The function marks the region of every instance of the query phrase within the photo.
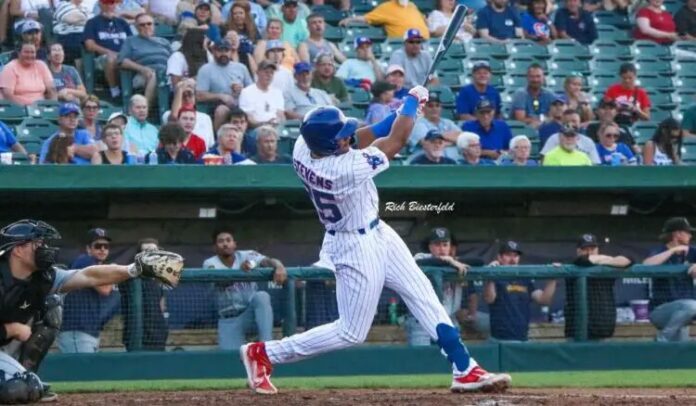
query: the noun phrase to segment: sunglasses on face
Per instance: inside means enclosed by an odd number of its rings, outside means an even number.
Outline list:
[[[411,41],[406,41],[407,44],[416,44],[420,45],[421,43],[421,41],[413,40],[409,40]]]
[[[620,134],[618,133],[605,133],[605,136],[609,137],[618,138],[620,137]]]
[[[106,243],[97,243],[92,245],[92,249],[98,250],[103,249],[108,250],[110,247],[110,245]]]

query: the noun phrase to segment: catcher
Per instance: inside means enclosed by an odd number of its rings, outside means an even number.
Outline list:
[[[170,288],[177,286],[183,267],[183,259],[179,254],[163,251],[147,251],[136,255],[134,263],[127,266],[115,265],[97,265],[78,270],[65,270],[54,266],[59,249],[50,245],[61,237],[56,229],[45,222],[33,220],[20,220],[0,229],[0,404],[20,404],[56,400],[57,396],[39,378],[35,373],[59,331],[62,318],[61,300],[59,295],[78,289],[118,283],[130,278],[141,277],[154,278]]]

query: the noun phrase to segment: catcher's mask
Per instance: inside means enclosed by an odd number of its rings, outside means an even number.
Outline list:
[[[28,219],[24,219],[10,224],[0,230],[0,256],[10,251],[15,247],[22,244],[30,242],[40,242],[34,253],[34,259],[37,270],[46,270],[56,263],[60,248],[48,245],[53,241],[62,239],[60,233],[52,226],[42,221]]]

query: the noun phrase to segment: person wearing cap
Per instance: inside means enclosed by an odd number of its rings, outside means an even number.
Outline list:
[[[398,108],[401,104],[402,99],[408,95],[409,89],[404,86],[405,82],[405,70],[399,65],[393,64],[395,65],[388,65],[385,76],[385,80],[389,83],[395,86],[394,94],[395,102],[397,102],[392,104],[392,108],[394,109]]]
[[[502,157],[498,164],[501,166],[539,166],[538,162],[535,160],[530,158],[532,146],[530,139],[525,135],[517,135],[511,139],[509,149],[508,155]]]
[[[573,39],[584,45],[591,45],[598,37],[597,28],[592,13],[587,11],[583,8],[583,4],[582,0],[567,0],[564,7],[557,10],[555,15],[554,24],[558,34],[558,39]]]
[[[547,119],[538,127],[539,143],[543,146],[552,135],[561,131],[564,126],[563,121],[563,116],[566,109],[566,99],[564,95],[555,95],[550,107]]]
[[[598,132],[600,142],[596,143],[598,155],[600,159],[601,165],[617,166],[628,165],[636,165],[638,161],[636,157],[628,146],[617,141],[620,136],[619,125],[611,123],[601,126]]]
[[[488,4],[477,12],[476,26],[477,32],[479,37],[488,41],[496,43],[505,43],[509,40],[520,38],[524,38],[523,30],[518,12],[509,4],[508,0],[491,0]]]
[[[481,144],[479,135],[475,133],[466,131],[460,133],[457,139],[456,145],[462,157],[456,163],[467,166],[495,166],[496,162],[487,158],[482,158],[481,153]]]
[[[593,163],[587,154],[578,149],[578,137],[579,135],[575,129],[571,127],[565,127],[562,131],[554,136],[559,144],[546,152],[542,150],[543,160],[543,166],[591,166]],[[553,140],[553,136],[547,143],[547,146]]]
[[[88,289],[80,289],[65,296],[63,307],[63,321],[60,332],[56,340],[59,350],[63,353],[93,353],[99,350],[99,338],[102,328],[115,312],[118,305],[118,295],[112,295],[113,285],[104,285]],[[81,269],[89,266],[106,264],[110,253],[110,247],[112,240],[106,229],[102,228],[93,228],[88,231],[85,240],[85,252],[77,257],[72,263],[70,269]]]
[[[344,80],[350,79],[361,80],[367,79],[372,83],[383,79],[383,72],[379,62],[376,58],[372,50],[372,40],[364,36],[359,36],[354,39],[354,45],[356,52],[356,58],[349,58],[341,64],[335,75]]]
[[[163,74],[166,70],[168,60],[172,52],[169,40],[155,36],[155,21],[153,17],[147,14],[140,14],[136,19],[135,23],[138,34],[127,38],[119,51],[118,60],[121,68],[135,72],[132,82],[134,89],[145,89],[144,93],[150,104],[154,106],[158,73]]]
[[[614,291],[615,279],[605,278],[587,278],[587,289],[589,293],[587,298],[588,322],[587,337],[591,340],[598,340],[613,336],[616,322],[616,307]],[[579,267],[598,266],[614,267],[619,272],[623,271],[632,264],[632,260],[623,255],[613,256],[600,254],[600,245],[596,236],[585,232],[578,240],[576,251],[576,257],[572,263]],[[565,322],[564,334],[566,338],[571,339],[575,337],[575,307],[576,301],[575,278],[566,278],[566,294],[564,310]]]
[[[431,129],[425,136],[422,141],[422,145],[423,153],[414,157],[409,163],[411,165],[457,165],[456,161],[445,156],[445,139],[438,129]]]
[[[247,115],[250,128],[255,128],[265,124],[275,126],[281,123],[285,120],[285,106],[283,94],[281,90],[271,86],[272,81],[277,68],[276,64],[268,60],[264,60],[258,65],[257,78],[256,82],[244,88],[241,93],[239,100],[239,106]]]
[[[281,8],[281,19],[283,27],[282,40],[289,42],[295,50],[302,42],[306,41],[309,36],[309,32],[307,26],[307,21],[303,18],[298,16],[298,0],[283,0]]]
[[[579,114],[574,110],[566,109],[563,113],[562,128],[559,132],[549,137],[543,146],[540,152],[540,155],[544,156],[550,152],[553,149],[561,144],[561,135],[564,129],[572,130],[576,133],[573,137],[575,141],[575,147],[578,151],[587,155],[593,165],[599,165],[601,161],[600,160],[596,145],[590,138],[581,133],[580,120]]]
[[[538,289],[532,279],[502,279],[500,280],[490,280],[485,282],[482,295],[485,301],[489,305],[491,338],[501,341],[527,341],[530,318],[530,305],[534,302],[542,306],[551,305],[557,284],[556,280],[548,280],[543,289]],[[487,265],[493,267],[499,266],[514,267],[519,265],[523,253],[518,242],[509,240],[500,245],[496,259]],[[495,269],[489,272],[494,273]]]
[[[336,62],[341,63],[346,60],[346,56],[340,51],[336,45],[324,38],[325,29],[326,25],[324,16],[317,13],[312,13],[306,19],[309,30],[309,36],[306,41],[300,44],[298,48],[298,53],[302,61],[309,62],[315,61],[318,55],[323,54],[330,54],[335,58]]]
[[[282,63],[285,58],[286,49],[283,42],[280,40],[268,40],[266,43],[266,60],[276,65],[277,67],[272,79],[271,86],[280,90],[284,93],[290,90],[294,85],[294,64],[290,69],[283,65]]]
[[[58,3],[53,14],[53,18],[54,22],[53,29],[57,42],[62,45],[65,52],[65,60],[67,64],[74,64],[76,59],[80,59],[83,47],[82,41],[83,31],[88,20],[92,12],[85,7],[82,0],[70,0]]]
[[[307,112],[316,107],[321,106],[330,106],[334,105],[330,95],[322,90],[311,87],[312,79],[312,69],[310,64],[306,62],[300,62],[295,65],[295,84],[289,90],[284,93],[285,103],[285,115],[288,120],[301,120]]]
[[[615,101],[601,98],[597,105],[596,112],[598,121],[592,122],[586,127],[586,135],[595,142],[599,141],[597,134],[599,127],[604,124],[615,123],[615,119],[617,112]],[[640,149],[630,131],[630,128],[624,124],[619,126],[621,136],[620,136],[619,141],[632,147],[634,152],[639,153]]]
[[[423,35],[425,39],[430,39],[430,33],[423,14],[419,9],[417,5],[408,0],[389,0],[379,4],[371,11],[361,16],[354,16],[345,18],[339,22],[339,26],[346,26],[353,22],[364,23],[375,26],[383,26],[388,38],[403,38],[407,30],[414,28],[419,30]]]
[[[31,43],[22,43],[19,49],[19,57],[5,65],[0,73],[0,90],[2,93],[2,98],[18,105],[27,106],[39,100],[56,100],[56,93],[51,73],[47,65],[42,61],[36,59],[36,46]]]
[[[689,341],[689,326],[696,315],[696,305],[694,285],[694,279],[696,279],[696,248],[691,243],[693,231],[696,231],[685,217],[674,217],[667,220],[664,224],[660,238],[664,244],[652,250],[649,257],[643,261],[643,265],[677,265],[686,264],[687,268],[682,276],[667,278],[652,278],[652,298],[650,304],[651,313],[650,318],[651,322],[659,331],[657,335],[657,341]]]
[[[504,120],[495,119],[495,107],[488,99],[481,99],[476,106],[476,119],[471,121],[464,122],[461,127],[464,132],[472,132],[479,135],[481,144],[481,156],[495,160],[499,158],[502,153],[506,152],[512,137],[512,133],[510,128]]]
[[[126,114],[120,111],[118,111],[113,113],[107,118],[106,125],[112,124],[117,126],[124,132],[127,124],[128,122],[128,118]]]
[[[83,33],[83,39],[85,50],[96,55],[95,68],[104,71],[105,78],[110,92],[111,97],[115,99],[119,97],[121,93],[119,85],[118,60],[118,54],[126,39],[132,35],[129,23],[124,19],[117,16],[116,14],[117,0],[99,0],[100,13],[87,21]]]
[[[196,97],[199,102],[212,104],[213,123],[214,128],[218,128],[226,121],[230,108],[236,106],[243,88],[253,83],[251,76],[247,68],[243,64],[231,60],[231,44],[224,39],[213,45],[213,61],[207,63],[200,68],[196,77]]]
[[[285,48],[284,58],[282,64],[286,68],[291,71],[295,63],[299,62],[300,60],[296,50],[289,42],[282,40],[283,30],[283,21],[278,17],[269,17],[264,37],[256,42],[253,53],[255,60],[257,64],[266,59],[267,42],[270,40],[280,40],[283,44]],[[275,4],[269,8],[269,10],[278,5]],[[301,8],[307,6],[302,3],[301,2]]]
[[[418,85],[423,84],[426,79],[426,75],[432,63],[432,57],[429,52],[423,52],[421,46],[424,38],[421,32],[416,28],[409,28],[404,35],[404,47],[396,50],[390,55],[389,65],[398,65],[404,68],[405,74],[405,86],[408,88]]]
[[[545,79],[544,70],[542,66],[537,63],[532,63],[527,70],[527,86],[516,90],[512,97],[511,110],[513,119],[524,123],[536,129],[538,128],[543,121],[543,117],[548,114],[552,100],[556,97],[552,92],[544,87]]]
[[[129,153],[139,157],[143,157],[148,153],[156,149],[158,142],[158,136],[159,132],[156,126],[148,122],[148,118],[149,106],[148,101],[143,95],[135,94],[131,98],[129,104],[129,117],[124,132],[124,147]]]
[[[391,104],[394,98],[394,92],[395,86],[385,81],[380,80],[374,83],[371,88],[371,92],[373,96],[368,107],[366,116],[365,117],[365,123],[369,125],[379,122],[389,115],[392,111]]]
[[[423,116],[417,119],[408,141],[409,150],[412,154],[421,151],[422,147],[422,142],[428,132],[432,130],[437,130],[441,134],[445,141],[445,148],[444,152],[446,157],[455,160],[459,159],[459,153],[455,145],[458,137],[461,132],[459,128],[452,120],[442,117],[442,104],[440,98],[440,92],[432,89],[429,94],[429,98],[423,107]]]
[[[40,20],[40,13],[51,12],[54,2],[51,0],[35,0],[31,1],[13,0],[6,0],[9,5],[9,15],[11,19],[10,21],[14,21],[14,33],[21,33],[23,24],[30,21],[36,22]]]
[[[344,81],[336,77],[336,68],[333,55],[329,54],[319,54],[314,63],[314,71],[312,83],[312,87],[326,91],[334,100],[334,104],[338,104],[349,100],[348,92]]]
[[[472,79],[471,83],[459,89],[456,99],[456,113],[460,121],[476,120],[475,112],[477,103],[481,100],[485,99],[491,102],[494,107],[496,117],[501,117],[501,111],[502,101],[499,91],[494,87],[490,85],[491,75],[491,68],[489,63],[484,60],[478,60],[473,63],[472,68]]]
[[[48,50],[43,43],[43,27],[39,22],[32,20],[26,20],[20,27],[20,39],[19,44],[26,43],[31,43],[35,45],[37,50],[36,58],[47,63],[49,54]],[[10,60],[18,59],[19,54],[19,50],[15,49],[10,55]]]
[[[196,107],[197,100],[196,93],[196,80],[192,78],[181,80],[176,86],[171,105],[171,110],[167,110],[162,116],[161,123],[168,122],[171,118],[172,122],[178,115],[178,111],[184,106],[192,106]],[[215,142],[213,124],[211,117],[205,112],[196,110],[194,133],[200,136],[206,144],[206,148],[210,148]]]
[[[93,155],[97,152],[96,144],[90,135],[86,130],[78,128],[78,121],[80,113],[80,109],[75,103],[66,103],[59,106],[58,128],[57,132],[44,141],[41,148],[39,162],[45,163],[51,142],[55,138],[61,136],[71,136],[75,139],[73,144],[74,156],[73,161],[77,164],[89,164]]]

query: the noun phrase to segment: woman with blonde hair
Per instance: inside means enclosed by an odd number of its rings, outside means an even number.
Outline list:
[[[564,79],[564,91],[567,101],[567,109],[575,111],[579,114],[581,122],[581,126],[584,126],[595,119],[590,103],[590,99],[588,95],[582,91],[583,83],[583,75],[578,72],[573,72]]]

